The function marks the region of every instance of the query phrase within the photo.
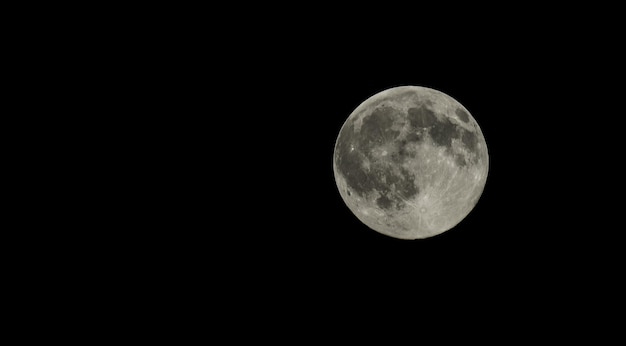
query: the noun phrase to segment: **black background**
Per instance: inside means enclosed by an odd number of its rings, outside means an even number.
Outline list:
[[[351,339],[383,332],[385,345],[397,333],[419,342],[425,333],[441,326],[437,339],[475,336],[529,341],[587,336],[595,343],[613,329],[621,332],[620,315],[623,311],[623,163],[623,67],[621,11],[589,3],[551,9],[533,4],[430,8],[421,3],[403,9],[379,2],[346,8],[234,3],[230,7],[178,8],[166,3],[103,9],[55,8],[63,17],[39,7],[43,25],[10,28],[19,48],[6,50],[22,63],[6,65],[21,78],[8,88],[19,95],[21,129],[8,150],[21,159],[16,165],[25,182],[6,181],[23,193],[13,204],[25,242],[7,262],[20,279],[6,281],[29,296],[15,300],[26,317],[40,318],[56,332],[80,330],[92,337],[117,337],[117,332],[162,339],[230,337],[327,343],[338,331]],[[416,85],[438,89],[465,105],[481,127],[489,150],[489,173],[483,194],[473,211],[453,229],[426,240],[401,240],[382,235],[361,224],[342,201],[333,177],[333,148],[343,122],[360,103],[382,90],[403,85]],[[21,30],[29,31],[30,39],[15,38]]]
[[[248,22],[241,18],[225,24],[205,19],[162,21],[125,34],[123,54],[106,52],[101,78],[117,86],[107,91],[109,112],[120,117],[110,121],[129,142],[121,141],[122,164],[105,183],[105,188],[125,187],[106,221],[110,225],[111,261],[118,263],[127,281],[138,283],[137,293],[149,311],[192,311],[190,316],[215,311],[224,324],[263,321],[274,315],[278,325],[309,330],[299,321],[319,314],[340,329],[345,315],[378,322],[419,324],[454,319],[468,322],[485,313],[490,324],[519,333],[513,320],[530,313],[534,328],[553,329],[552,319],[576,320],[615,303],[622,245],[614,239],[621,229],[610,222],[620,206],[608,197],[620,186],[615,129],[615,114],[621,112],[619,89],[609,86],[621,76],[616,45],[610,38],[615,31],[608,21],[594,31],[574,17],[563,23],[560,12],[516,18],[507,15],[459,22],[418,20],[381,22],[350,14],[337,16],[291,16]],[[344,121],[361,102],[383,90],[404,84],[435,88],[455,98],[469,110],[484,133],[491,161],[484,193],[473,210],[456,228],[424,240],[399,240],[379,234],[360,223],[343,202],[334,181],[332,161],[334,144]]]
[[[597,210],[607,213],[613,209],[596,184],[613,176],[598,142],[611,146],[601,108],[608,91],[597,86],[609,72],[602,62],[615,56],[592,37],[584,37],[584,30],[568,32],[512,30],[499,36],[491,30],[434,35],[419,44],[411,35],[390,38],[357,32],[337,36],[333,33],[306,32],[276,37],[277,32],[247,33],[233,40],[240,46],[232,51],[215,51],[223,57],[209,65],[214,74],[199,79],[216,90],[202,95],[195,122],[189,125],[203,144],[192,152],[207,184],[194,194],[190,237],[183,240],[176,251],[198,253],[188,261],[195,270],[204,269],[208,252],[212,270],[234,281],[223,290],[240,292],[247,304],[269,308],[283,307],[291,312],[332,309],[339,303],[358,308],[398,304],[408,311],[441,304],[506,316],[530,311],[547,319],[583,308],[603,306],[601,292],[613,289],[619,252],[610,240],[615,229]],[[342,201],[335,185],[332,168],[332,151],[341,126],[353,109],[373,94],[398,85],[420,85],[443,91],[468,108],[483,130],[490,155],[490,168],[485,190],[475,209],[456,228],[432,238],[412,241],[393,239],[374,232],[359,222]]]

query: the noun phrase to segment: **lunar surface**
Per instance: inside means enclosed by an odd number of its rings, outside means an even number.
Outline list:
[[[403,86],[385,90],[368,98],[352,112],[342,127],[335,145],[333,161],[334,175],[341,196],[348,207],[360,221],[377,232],[400,239],[414,239],[425,238],[440,234],[454,227],[468,215],[477,203],[484,189],[488,172],[489,161],[486,143],[481,129],[468,110],[453,98],[437,90],[415,86]]]

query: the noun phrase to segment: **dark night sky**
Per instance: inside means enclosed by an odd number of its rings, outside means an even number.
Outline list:
[[[163,106],[165,135],[158,134],[171,163],[164,169],[178,179],[171,187],[178,212],[160,225],[158,261],[173,263],[170,274],[185,280],[199,273],[212,280],[220,293],[229,298],[233,294],[246,305],[265,312],[280,304],[289,313],[332,309],[336,300],[357,306],[402,301],[414,310],[425,304],[453,301],[474,310],[486,309],[496,314],[543,309],[542,300],[548,299],[558,311],[572,309],[568,292],[596,283],[602,287],[611,286],[619,256],[614,242],[609,240],[616,228],[597,214],[599,209],[611,213],[616,207],[601,197],[600,183],[615,179],[616,172],[607,169],[604,151],[591,148],[601,142],[612,147],[612,137],[602,134],[612,126],[596,120],[609,91],[595,87],[611,70],[604,62],[615,57],[590,37],[512,31],[496,35],[497,30],[466,32],[462,30],[423,39],[420,45],[406,43],[410,36],[380,38],[356,30],[324,33],[314,30],[290,31],[284,28],[244,31],[227,36],[216,35],[207,46],[186,44],[177,37],[175,43],[191,51],[178,50],[177,67],[164,78],[176,92],[175,104]],[[335,184],[332,167],[333,147],[341,126],[353,109],[373,94],[398,85],[420,85],[440,90],[456,99],[472,113],[484,133],[490,156],[490,169],[484,193],[469,216],[449,232],[424,240],[406,241],[383,236],[361,224],[342,201]],[[592,61],[580,54],[583,46],[595,48]],[[292,297],[299,307],[289,308]],[[596,301],[583,299],[589,305]]]
[[[197,77],[194,86],[206,84],[221,89],[215,94],[192,94],[208,100],[199,110],[209,115],[208,125],[218,133],[211,137],[222,149],[213,154],[228,163],[245,169],[222,173],[237,181],[228,186],[246,201],[242,209],[255,208],[254,218],[237,217],[232,231],[244,244],[248,235],[269,252],[304,262],[326,264],[326,270],[335,271],[335,260],[363,263],[363,273],[375,261],[379,268],[394,267],[408,271],[419,270],[419,263],[446,263],[451,271],[466,272],[471,268],[493,279],[492,265],[510,264],[509,276],[517,268],[544,268],[543,261],[559,251],[565,251],[569,242],[579,243],[586,232],[572,227],[571,218],[583,214],[584,207],[577,203],[585,184],[571,176],[591,169],[580,163],[587,149],[581,138],[587,126],[589,104],[580,101],[595,98],[596,91],[587,87],[596,74],[595,70],[576,68],[577,63],[563,64],[575,57],[577,45],[554,48],[549,39],[538,43],[522,36],[503,42],[496,38],[449,37],[461,43],[453,47],[433,42],[426,51],[420,46],[395,50],[368,44],[366,36],[350,40],[315,36],[263,41],[251,39],[250,45],[223,56]],[[440,236],[424,241],[400,241],[381,236],[361,225],[344,205],[335,187],[332,172],[333,146],[342,124],[352,110],[368,97],[387,88],[400,85],[420,85],[440,90],[455,98],[470,110],[484,132],[490,156],[490,171],[484,193],[473,213],[456,228]],[[253,228],[237,227],[237,222],[254,222]]]
[[[36,267],[50,266],[51,280],[39,279],[34,294],[56,287],[78,301],[84,311],[101,315],[95,302],[103,305],[104,328],[127,330],[144,323],[150,329],[142,337],[172,330],[177,340],[197,329],[204,339],[222,331],[227,337],[284,338],[336,340],[334,330],[345,332],[349,323],[358,326],[353,335],[365,336],[391,325],[385,337],[407,330],[416,342],[433,325],[449,329],[440,335],[464,336],[457,326],[514,339],[543,337],[543,331],[572,336],[597,321],[601,328],[615,324],[623,310],[623,169],[623,63],[621,18],[613,21],[602,7],[595,16],[588,3],[573,14],[574,4],[552,10],[517,4],[490,6],[479,15],[443,10],[399,8],[377,2],[348,7],[350,12],[304,4],[300,8],[235,2],[236,9],[208,8],[196,9],[142,3],[136,10],[116,8],[99,23],[84,11],[79,15],[87,24],[69,24],[63,35],[51,30],[45,48],[26,40],[24,45],[38,47],[32,68],[46,73],[24,83],[60,93],[27,102],[42,105],[42,120],[21,116],[65,147],[36,143],[50,158],[33,175],[56,190],[24,196],[63,210],[26,216],[43,222],[38,240],[52,255],[37,260]],[[333,176],[333,148],[343,122],[360,103],[382,90],[401,85],[418,85],[440,90],[462,103],[479,123],[486,140],[491,163],[485,189],[475,208],[459,225],[444,233],[424,240],[398,240],[370,230],[353,215],[339,195]],[[63,296],[50,295],[49,299],[64,305]],[[80,192],[68,194],[65,182]],[[37,29],[35,36],[46,36],[48,30]],[[373,14],[358,14],[359,9],[373,10]],[[69,208],[59,200],[74,199]]]
[[[243,173],[242,184],[253,184],[254,197],[247,195],[244,209],[259,208],[245,223],[253,222],[251,228],[228,224],[243,253],[252,254],[251,266],[260,265],[281,282],[291,276],[297,279],[358,285],[370,282],[374,290],[401,289],[418,290],[432,280],[446,287],[480,287],[496,285],[535,285],[542,281],[553,282],[562,275],[572,280],[586,261],[579,256],[579,245],[590,250],[598,240],[588,241],[588,230],[578,227],[574,218],[584,215],[585,207],[575,201],[581,198],[581,181],[570,176],[588,168],[572,164],[579,161],[584,149],[578,140],[582,125],[578,119],[584,118],[584,106],[572,103],[574,84],[588,72],[571,73],[570,67],[560,63],[571,53],[531,49],[530,43],[492,46],[492,41],[484,45],[470,44],[462,49],[433,48],[426,54],[418,48],[393,51],[360,49],[360,45],[349,46],[297,45],[281,48],[279,56],[256,61],[241,74],[246,96],[259,90],[251,105],[240,103],[250,111],[232,110],[231,117],[245,116],[242,122],[253,139],[238,160],[252,154],[250,170]],[[344,120],[358,104],[377,92],[397,85],[420,85],[440,90],[452,96],[468,108],[484,131],[490,155],[490,171],[485,190],[477,206],[463,222],[449,232],[427,240],[403,241],[381,236],[360,223],[342,202],[333,180],[332,157],[334,142]]]

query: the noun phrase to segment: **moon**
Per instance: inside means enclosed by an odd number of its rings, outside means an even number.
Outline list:
[[[489,157],[484,136],[477,122],[467,109],[457,101],[443,92],[421,86],[401,86],[385,90],[368,98],[353,111],[342,126],[335,144],[333,158],[334,177],[341,197],[351,212],[366,226],[385,235],[401,239],[422,239],[440,234],[456,226],[473,210],[483,192],[489,169]]]

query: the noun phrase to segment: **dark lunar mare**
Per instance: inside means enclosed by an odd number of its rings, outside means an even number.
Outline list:
[[[422,136],[417,133],[413,132],[411,132],[407,134],[405,138],[407,142],[417,142],[421,141],[422,137]]]
[[[400,165],[409,155],[406,149],[407,140],[399,139],[400,131],[392,129],[394,122],[403,120],[403,114],[399,114],[392,107],[382,106],[373,110],[372,114],[364,118],[359,133],[355,133],[354,118],[348,121],[341,132],[337,143],[336,161],[338,170],[345,178],[349,188],[362,197],[366,196],[373,192],[379,192],[376,202],[379,207],[385,209],[402,206],[404,203],[403,199],[410,199],[419,193],[419,188],[414,185],[415,175]],[[388,148],[395,148],[388,158],[373,157],[371,149],[383,144],[388,144]],[[419,140],[419,136],[415,135],[410,138],[411,142]],[[370,162],[369,170],[364,167],[364,161]]]
[[[375,109],[370,116],[363,119],[360,137],[363,139],[360,144],[363,149],[370,149],[376,146],[394,139],[398,136],[399,132],[398,130],[393,130],[392,126],[397,117],[393,108],[384,106]]]
[[[434,112],[425,106],[423,106],[416,108],[408,108],[408,118],[410,123],[412,127],[417,128],[425,128],[433,126],[437,121],[436,117]]]
[[[462,129],[462,137],[461,139],[464,145],[472,152],[476,154],[478,154],[477,150],[478,142],[478,138],[475,133]]]
[[[424,128],[428,129],[431,138],[436,145],[443,146],[449,148],[451,145],[453,138],[459,138],[460,134],[458,130],[459,127],[453,123],[445,116],[442,120],[438,120],[433,110],[424,105],[423,106],[410,108],[408,110],[408,119],[413,129],[417,131]]]
[[[357,147],[358,137],[354,132],[354,125],[353,121],[349,121],[341,132],[337,143],[336,154],[336,161],[338,170],[343,174],[349,187],[362,196],[363,191],[368,191],[372,189],[372,183],[370,178],[363,168],[363,163],[365,156],[358,150],[351,150],[351,146]]]
[[[429,132],[431,138],[435,144],[443,147],[450,148],[452,143],[452,138],[459,138],[460,134],[458,131],[459,127],[451,122],[446,116],[437,125],[432,127]]]
[[[428,133],[434,144],[445,148],[448,153],[452,153],[452,139],[460,139],[470,152],[477,154],[478,138],[475,133],[467,130],[462,127],[455,124],[446,117],[440,120],[438,119],[433,111],[425,105],[418,106],[420,107],[409,108],[408,113],[408,117],[410,125],[416,132],[425,129]],[[469,122],[469,114],[459,107],[455,112],[462,121]],[[454,154],[456,164],[460,166],[464,166],[468,163],[462,154]],[[416,133],[409,133],[406,138],[412,140],[418,141],[422,138]],[[478,155],[475,155],[473,162]]]

